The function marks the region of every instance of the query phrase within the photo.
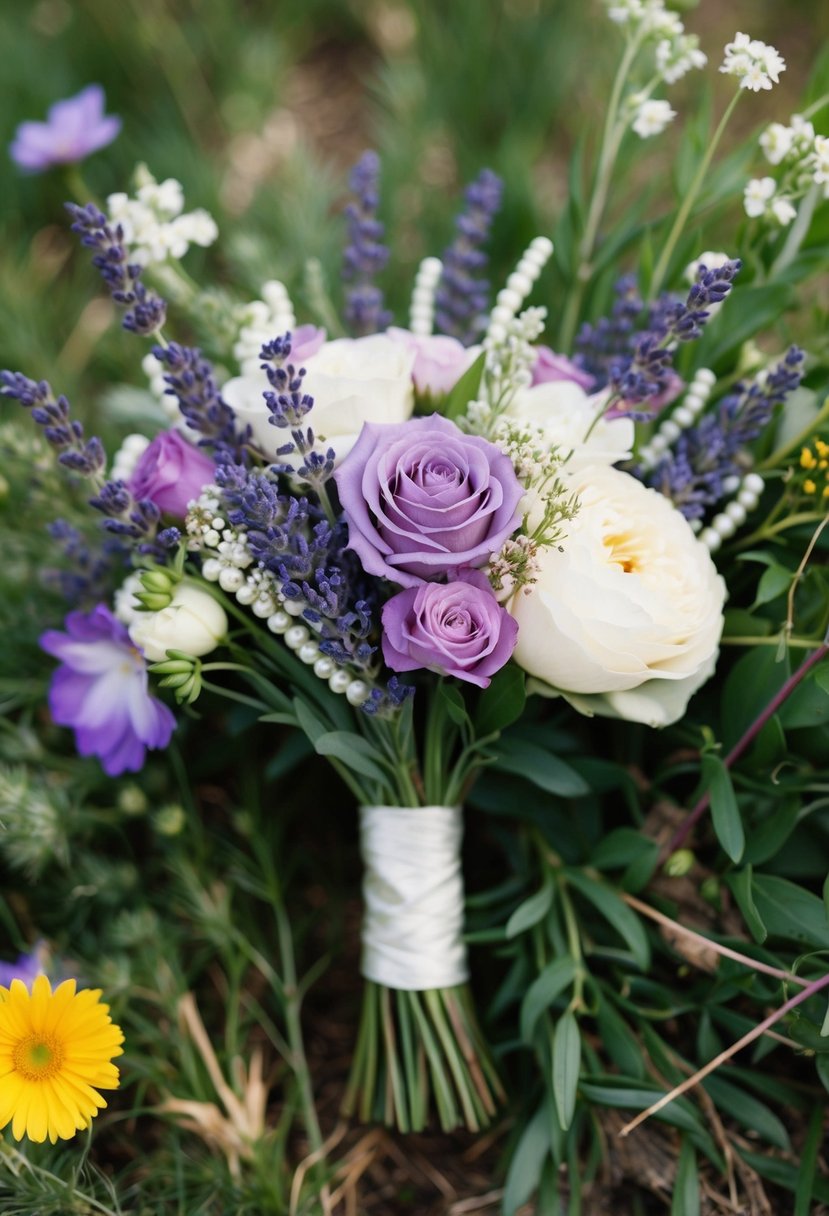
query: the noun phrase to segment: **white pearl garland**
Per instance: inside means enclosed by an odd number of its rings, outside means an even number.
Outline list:
[[[515,270],[508,278],[506,286],[497,295],[495,305],[491,312],[486,337],[487,343],[496,343],[503,342],[507,335],[507,328],[514,319],[553,252],[553,243],[549,238],[541,236],[534,238],[518,263]]]
[[[702,368],[697,371],[685,394],[683,401],[659,427],[646,446],[642,448],[638,455],[638,460],[643,469],[647,471],[655,466],[668,448],[679,436],[682,430],[694,424],[710,396],[716,377],[710,369]]]
[[[429,337],[433,331],[435,300],[435,295],[443,270],[443,265],[440,259],[435,257],[427,257],[420,263],[415,280],[410,306],[410,330],[413,335]]]
[[[737,491],[734,498],[711,520],[710,524],[699,532],[699,539],[711,552],[715,552],[721,547],[723,540],[730,538],[745,521],[749,513],[757,507],[764,485],[762,477],[755,472],[751,472],[741,480],[736,476],[726,479],[723,486],[727,493]]]

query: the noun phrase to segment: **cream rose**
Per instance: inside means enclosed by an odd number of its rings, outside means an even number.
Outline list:
[[[170,606],[155,612],[140,611],[135,613],[128,629],[132,642],[142,650],[148,662],[162,662],[166,657],[166,652],[171,649],[179,650],[190,656],[199,657],[211,652],[220,644],[227,634],[228,622],[223,608],[212,595],[191,583],[181,582],[175,587]]]
[[[414,405],[412,374],[415,352],[381,334],[355,339],[340,339],[325,343],[317,353],[301,361],[306,370],[305,389],[315,400],[308,420],[316,436],[333,446],[339,464],[354,444],[364,423],[402,423],[411,416]],[[274,457],[277,447],[286,440],[284,433],[269,423],[270,414],[263,396],[268,386],[264,373],[257,376],[241,376],[228,381],[222,388],[223,397],[234,410],[241,425],[250,425],[254,440],[269,457]]]
[[[518,393],[507,411],[507,416],[528,423],[541,429],[550,448],[557,447],[563,459],[571,453],[566,465],[568,471],[578,470],[589,464],[611,464],[630,458],[634,440],[634,424],[630,418],[607,418],[600,416],[607,403],[607,391],[589,396],[578,383],[570,381],[552,381],[533,386]]]
[[[706,547],[696,538],[687,521],[667,498],[622,471],[599,465],[583,469],[568,478],[581,503],[560,551],[555,545],[541,551],[538,580],[528,594],[517,592],[508,607],[520,626],[514,660],[541,683],[535,689],[551,696],[561,692],[578,710],[663,726],[680,718],[691,696],[714,671],[723,621],[725,586]]]

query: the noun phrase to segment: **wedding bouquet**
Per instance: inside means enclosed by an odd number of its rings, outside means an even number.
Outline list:
[[[662,728],[684,720],[689,702],[716,671],[729,592],[734,602],[731,629],[771,642],[760,608],[792,587],[782,646],[791,642],[795,573],[763,543],[800,527],[823,528],[827,494],[826,410],[801,384],[808,361],[796,344],[766,355],[748,341],[775,321],[793,284],[816,268],[806,246],[813,217],[829,187],[829,144],[811,125],[826,101],[763,134],[762,151],[777,174],[747,182],[743,208],[754,226],[749,259],[703,251],[695,207],[733,194],[734,166],[711,179],[713,158],[734,105],[748,92],[770,89],[785,65],[775,49],[738,33],[720,68],[739,84],[711,141],[686,148],[678,213],[644,236],[638,223],[600,241],[615,170],[626,141],[656,137],[676,115],[654,92],[706,63],[697,42],[658,0],[620,0],[608,9],[626,38],[586,203],[577,173],[554,239],[533,239],[489,308],[484,247],[503,186],[486,170],[468,187],[454,240],[441,259],[426,257],[415,276],[407,328],[394,326],[378,282],[388,257],[379,215],[379,159],[367,152],[352,172],[342,309],[330,302],[318,264],[308,268],[308,318],[298,318],[284,285],[270,279],[250,305],[200,291],[178,264],[191,243],[208,245],[218,233],[205,212],[185,213],[181,186],[138,170],[135,195],[70,206],[73,226],[124,314],[124,327],[151,344],[144,366],[172,425],[154,436],[131,435],[111,463],[47,383],[5,371],[2,392],[24,404],[72,478],[86,480],[103,525],[99,548],[81,555],[77,535],[56,527],[72,554],[74,610],[41,643],[60,663],[50,687],[50,712],[111,775],[140,769],[147,750],[168,745],[177,719],[149,679],[186,713],[205,690],[253,708],[261,721],[302,731],[358,801],[365,877],[362,969],[366,989],[344,1110],[411,1130],[424,1128],[433,1105],[444,1128],[486,1126],[504,1094],[468,989],[461,865],[462,808],[482,770],[520,776],[554,799],[576,799],[590,792],[581,771],[558,754],[544,712],[562,700],[578,713]],[[804,638],[810,658],[778,688],[723,761],[709,740],[699,801],[664,851],[671,863],[710,805],[716,837],[733,863],[742,860],[746,838],[728,770],[828,650],[821,638]],[[576,1099],[585,977],[569,958],[535,990],[536,1016],[572,990],[539,1055],[554,1074],[554,1123],[568,1130]],[[505,936],[515,938],[551,917],[554,890],[549,882],[512,912]],[[593,876],[578,890],[626,935],[623,902]],[[200,327],[219,366],[169,334],[167,310]],[[528,302],[551,257],[560,289],[551,309]],[[745,605],[745,559],[765,568],[755,605]],[[738,532],[742,561],[714,561]],[[751,920],[751,874],[734,895]],[[572,905],[562,905],[572,946]]]

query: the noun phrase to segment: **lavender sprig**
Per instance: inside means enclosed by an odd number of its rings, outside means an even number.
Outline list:
[[[31,417],[42,429],[44,437],[56,452],[59,463],[73,472],[101,484],[106,460],[102,442],[96,437],[85,440],[82,423],[70,418],[70,404],[64,395],[56,396],[46,380],[36,382],[18,372],[4,370],[0,375],[0,393],[16,400],[31,411]]]
[[[695,426],[683,432],[677,439],[673,450],[665,456],[646,478],[647,483],[669,497],[687,519],[699,519],[724,496],[724,484],[730,476],[744,474],[746,466],[744,447],[763,431],[773,412],[799,385],[803,374],[804,352],[793,345],[784,358],[763,377],[748,385],[741,383]]]
[[[212,366],[198,348],[192,348],[172,342],[164,346],[154,346],[152,353],[166,368],[164,379],[168,387],[166,392],[177,399],[179,409],[189,427],[200,435],[199,446],[211,447],[216,463],[236,463],[245,461],[245,446],[250,440],[249,427],[242,433],[238,433],[235,426],[236,418],[232,407],[223,400],[216,382]]]
[[[347,284],[352,284],[346,294],[345,316],[347,324],[356,336],[364,336],[385,329],[391,322],[392,314],[383,308],[383,292],[374,282],[374,278],[388,263],[389,251],[383,243],[384,226],[377,218],[379,199],[379,159],[376,153],[367,150],[361,157],[350,173],[349,186],[356,198],[346,208],[349,242],[343,254],[342,280]]]
[[[502,180],[493,172],[485,168],[465,191],[465,208],[455,220],[456,236],[443,255],[443,272],[435,297],[435,319],[437,330],[456,338],[466,345],[472,345],[483,331],[488,306],[489,282],[480,275],[487,263],[487,257],[482,247],[488,237],[492,221],[500,207],[502,194]]]
[[[66,207],[73,219],[72,230],[80,235],[82,244],[96,251],[91,262],[99,271],[114,301],[128,309],[122,322],[124,329],[148,337],[161,331],[166,317],[166,302],[141,282],[142,267],[130,262],[121,225],[111,226],[103,213],[91,203],[83,206],[67,202]]]
[[[313,398],[302,390],[306,370],[288,362],[291,351],[291,333],[287,332],[263,346],[260,352],[261,363],[272,389],[263,394],[270,413],[269,423],[282,429],[291,428],[291,442],[281,445],[277,450],[277,455],[284,458],[292,456],[298,457],[298,462],[293,464],[283,459],[282,463],[273,466],[275,471],[295,475],[317,493],[330,519],[334,518],[325,487],[333,472],[336,452],[330,447],[323,452],[316,450],[313,428],[303,428],[302,423],[313,406]]]
[[[69,568],[46,569],[44,581],[58,589],[67,601],[74,605],[88,607],[109,597],[114,572],[127,566],[129,551],[117,537],[111,536],[104,539],[103,544],[93,549],[80,531],[66,520],[59,519],[48,525],[48,531],[53,540],[60,546]]]

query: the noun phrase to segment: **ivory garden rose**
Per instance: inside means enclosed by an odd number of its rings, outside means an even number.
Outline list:
[[[528,594],[517,593],[507,607],[520,626],[514,660],[538,681],[537,691],[563,694],[578,710],[663,726],[679,719],[691,696],[714,671],[722,628],[725,587],[705,546],[696,538],[688,522],[666,497],[619,470],[596,464],[574,474],[569,480],[581,503],[561,550],[554,545],[540,551],[537,581]]]
[[[410,417],[414,406],[412,375],[415,353],[384,335],[379,334],[357,339],[339,339],[325,343],[307,357],[292,352],[291,362],[306,369],[304,391],[314,398],[313,425],[315,434],[333,447],[338,461],[342,460],[354,445],[364,423],[401,423]],[[259,377],[247,376],[234,378],[223,385],[222,396],[233,409],[241,426],[250,425],[254,440],[268,457],[273,457],[283,437],[270,422],[271,415],[263,395],[269,386],[263,372]]]
[[[561,459],[567,458],[567,469],[571,471],[589,464],[611,464],[630,457],[634,440],[634,423],[629,417],[611,418],[604,415],[607,399],[606,391],[590,396],[577,381],[563,380],[547,381],[519,391],[507,411],[507,416],[539,428],[547,447],[557,449]]]
[[[366,423],[354,448],[334,475],[349,528],[349,547],[356,552],[365,571],[407,587],[449,576],[462,567],[481,567],[521,523],[520,503],[524,492],[508,457],[486,439],[462,433],[455,424],[437,414],[396,425]]]

